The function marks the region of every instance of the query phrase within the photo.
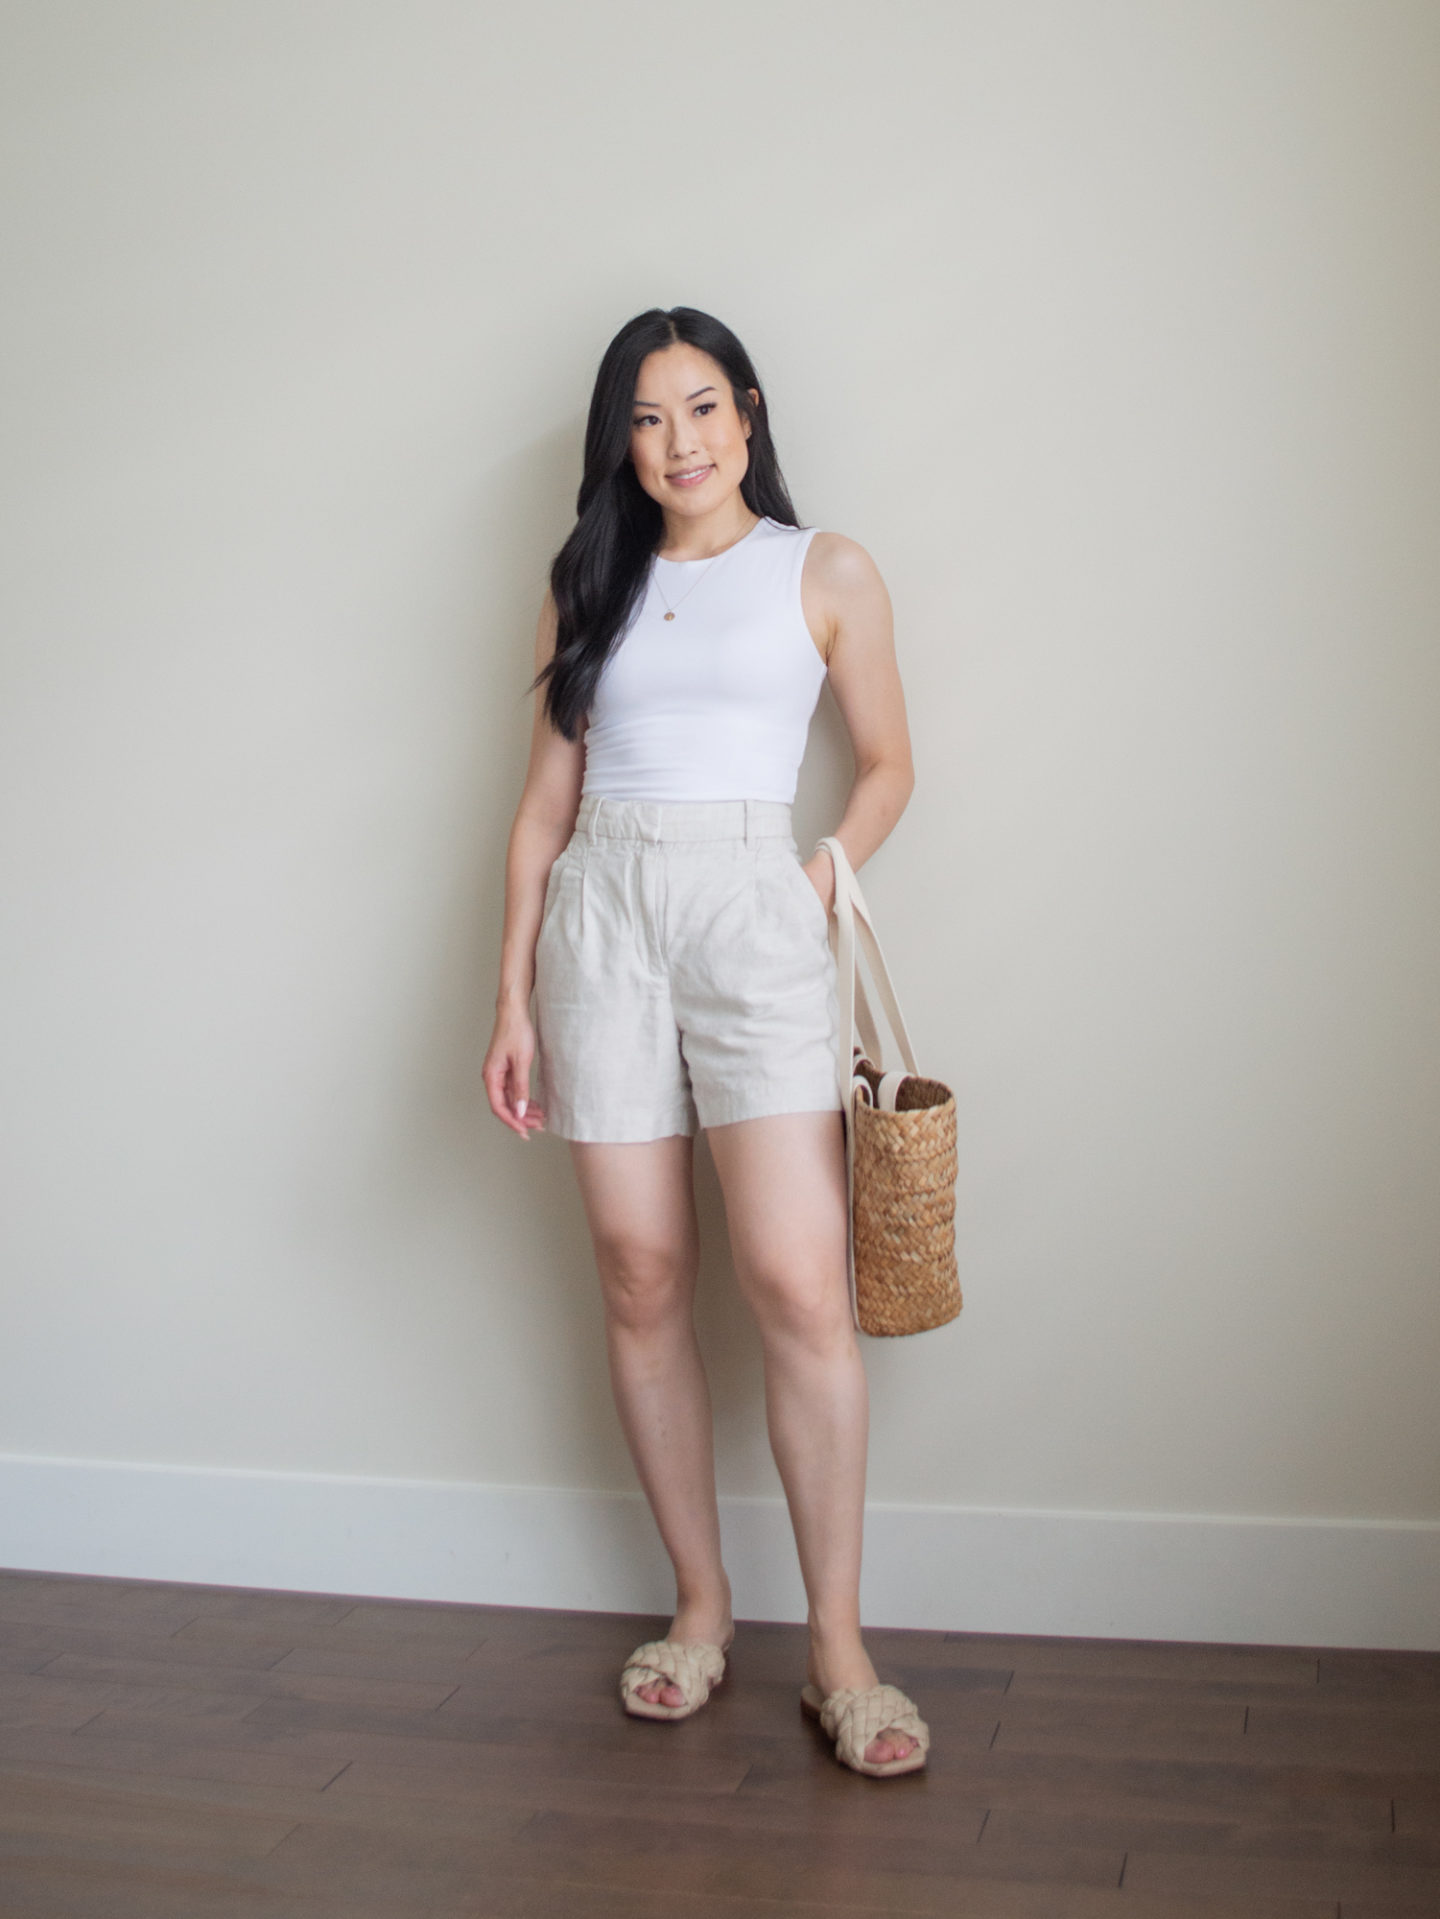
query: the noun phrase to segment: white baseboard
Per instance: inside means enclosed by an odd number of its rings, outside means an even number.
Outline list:
[[[666,1612],[673,1597],[668,1568],[640,1494],[36,1458],[0,1455],[0,1565],[11,1568],[316,1592],[643,1613]],[[872,1505],[867,1516],[863,1617],[870,1626],[1193,1641],[1440,1650],[1440,1523],[1278,1519]],[[739,1617],[796,1622],[805,1609],[785,1507],[777,1498],[722,1501],[727,1557]]]

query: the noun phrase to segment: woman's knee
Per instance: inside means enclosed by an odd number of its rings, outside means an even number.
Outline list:
[[[640,1332],[656,1329],[677,1314],[689,1311],[694,1285],[694,1261],[686,1245],[628,1235],[603,1235],[596,1240],[595,1251],[607,1316],[624,1330]]]
[[[804,1262],[789,1268],[767,1268],[744,1275],[743,1286],[763,1338],[775,1338],[819,1354],[847,1349],[855,1341],[848,1289],[843,1271],[838,1275],[815,1264]]]

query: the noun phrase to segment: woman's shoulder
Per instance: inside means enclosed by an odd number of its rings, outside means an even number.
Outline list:
[[[879,569],[871,554],[860,542],[840,532],[827,529],[814,529],[806,556],[806,573],[821,589],[842,594],[873,586],[880,581]]]
[[[812,637],[828,670],[831,664],[837,635],[843,631],[861,630],[885,619],[889,595],[874,559],[860,542],[831,529],[816,529],[808,545],[802,575],[802,601]]]

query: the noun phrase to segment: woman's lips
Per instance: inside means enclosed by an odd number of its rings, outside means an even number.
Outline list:
[[[704,481],[714,469],[712,464],[699,468],[668,476],[670,484],[685,487],[696,486]]]

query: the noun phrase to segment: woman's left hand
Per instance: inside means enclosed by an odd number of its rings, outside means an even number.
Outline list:
[[[828,914],[833,910],[835,890],[835,870],[828,852],[822,849],[813,854],[810,861],[803,863],[802,869],[817,892]]]

